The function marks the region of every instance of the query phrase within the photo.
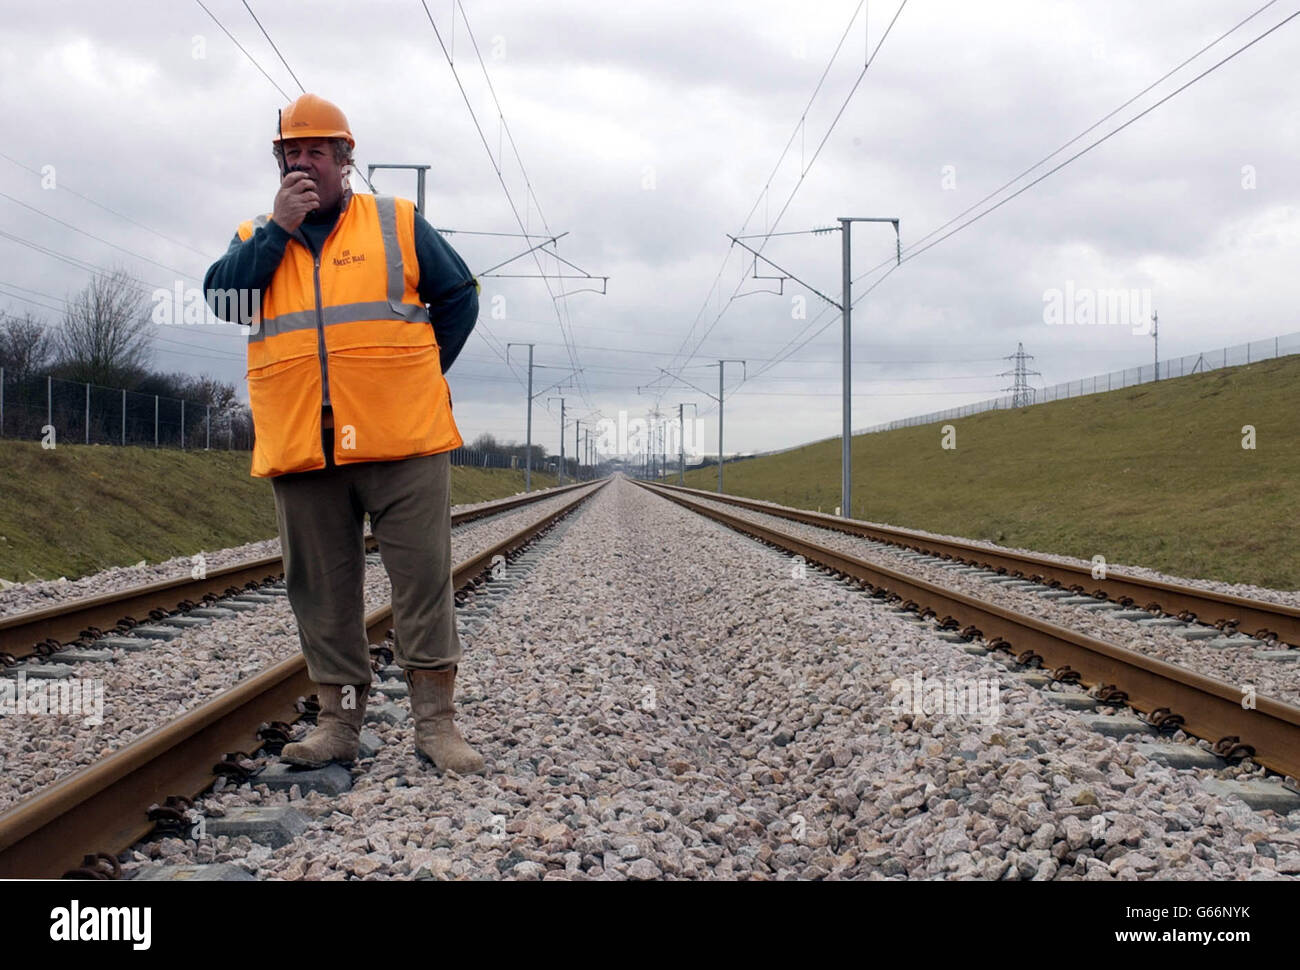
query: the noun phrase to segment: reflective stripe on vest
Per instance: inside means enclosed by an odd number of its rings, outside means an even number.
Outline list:
[[[449,396],[429,315],[418,294],[419,273],[414,240],[414,205],[408,201],[367,195],[350,195],[319,255],[314,258],[301,233],[294,234],[261,301],[261,315],[248,340],[248,385],[256,434],[252,475],[264,477],[325,467],[320,437],[320,413],[326,385],[335,419],[334,452],[336,464],[392,460],[449,451],[462,443],[451,414]],[[271,218],[264,214],[239,226],[239,237],[246,240]]]
[[[396,226],[396,200],[390,196],[366,196],[373,199],[379,220],[387,273],[387,300],[335,305],[324,309],[324,324],[383,319],[429,324],[428,311],[422,303],[403,303],[405,287],[403,259]],[[314,309],[287,313],[267,319],[265,315],[260,316],[259,324],[249,336],[250,342],[258,342],[268,337],[303,329],[314,330],[319,322]],[[270,214],[263,214],[252,220],[252,229],[264,227],[270,220]],[[241,227],[240,237],[246,239],[253,233],[244,234]]]

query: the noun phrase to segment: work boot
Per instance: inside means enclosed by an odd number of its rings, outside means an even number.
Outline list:
[[[370,685],[354,685],[355,697],[348,701],[354,705],[347,709],[343,705],[345,687],[341,685],[319,684],[316,689],[320,708],[316,725],[302,741],[286,744],[280,755],[281,760],[290,764],[312,768],[320,768],[331,762],[349,764],[357,759],[359,752],[359,737],[366,710]]]
[[[454,722],[454,685],[457,667],[453,667],[443,670],[406,670],[405,674],[410,693],[410,705],[415,720],[417,753],[431,761],[439,771],[451,770],[461,774],[482,774],[485,767],[484,759],[464,741]]]

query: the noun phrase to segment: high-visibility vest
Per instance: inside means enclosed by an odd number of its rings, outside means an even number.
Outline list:
[[[262,299],[247,345],[247,378],[255,435],[251,476],[268,477],[326,467],[321,426],[322,405],[332,406],[334,458],[337,465],[394,460],[449,451],[463,444],[452,415],[448,385],[442,375],[439,350],[427,311],[418,294],[419,272],[415,247],[413,202],[391,197],[357,194],[346,197],[338,221],[315,258],[300,231],[293,235]],[[271,218],[267,214],[240,224],[237,235],[244,241]]]

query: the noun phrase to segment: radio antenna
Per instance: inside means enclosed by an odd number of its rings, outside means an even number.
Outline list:
[[[277,127],[279,138],[279,158],[282,175],[282,181],[287,175],[287,166],[285,156],[285,150],[282,126],[282,110],[277,108]]]

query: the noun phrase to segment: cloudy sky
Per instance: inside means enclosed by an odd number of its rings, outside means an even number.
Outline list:
[[[454,71],[420,0],[355,3],[248,1],[285,64],[240,0],[209,0],[187,1],[5,4],[0,32],[1,309],[35,311],[56,325],[61,302],[97,268],[123,266],[146,287],[198,286],[241,220],[269,209],[279,180],[268,148],[277,110],[304,87],[340,104],[353,126],[359,162],[429,163],[427,213],[477,273],[524,250],[522,239],[493,233],[566,232],[557,252],[590,275],[610,277],[605,296],[583,280],[484,278],[479,328],[450,374],[461,432],[524,440],[524,349],[507,343],[535,344],[535,390],[564,383],[535,402],[534,439],[557,451],[561,393],[571,419],[597,420],[698,403],[705,450],[716,448],[716,405],[695,386],[716,395],[720,357],[746,361],[726,367],[726,449],[758,452],[837,434],[841,425],[839,315],[808,287],[840,300],[840,233],[747,240],[798,280],[753,279],[754,262],[726,234],[802,233],[847,216],[900,218],[904,261],[854,308],[854,428],[999,395],[1018,341],[1035,357],[1039,386],[1151,361],[1152,339],[1128,326],[1049,326],[1043,312],[1051,291],[1147,291],[1159,316],[1161,358],[1300,330],[1297,44],[1298,17],[1017,198],[922,253],[928,235],[1070,140],[1259,9],[1264,0],[1016,2],[853,0],[628,3],[428,0]],[[157,328],[155,367],[212,374],[243,388],[243,341],[232,326]],[[1295,0],[1268,8],[983,208],[1068,158],[1297,11]],[[892,226],[855,226],[853,272],[857,297],[883,276],[896,249]],[[527,258],[500,272],[579,273],[549,257]],[[413,174],[379,172],[377,190],[414,197]],[[482,65],[505,115],[501,125]]]

